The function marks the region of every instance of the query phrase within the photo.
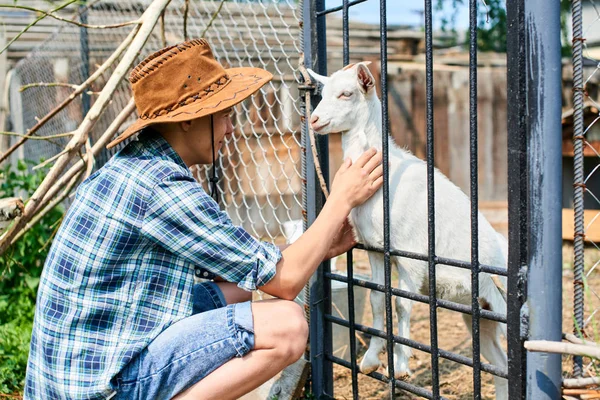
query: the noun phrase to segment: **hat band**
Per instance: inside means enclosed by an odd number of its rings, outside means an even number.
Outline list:
[[[225,75],[208,87],[195,94],[189,96],[183,100],[165,108],[149,113],[142,114],[139,118],[143,120],[152,119],[165,115],[179,108],[207,98],[222,90],[230,81],[229,76]]]

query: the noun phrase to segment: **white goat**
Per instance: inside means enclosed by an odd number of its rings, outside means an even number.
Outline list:
[[[322,100],[312,114],[311,125],[317,134],[341,132],[344,158],[350,157],[354,161],[370,147],[382,149],[381,136],[382,117],[381,106],[374,87],[375,80],[364,62],[348,66],[327,78],[309,70],[311,76],[323,84]],[[389,138],[389,154],[390,220],[391,248],[427,255],[428,247],[428,223],[426,163],[398,146]],[[438,256],[465,261],[471,258],[470,199],[441,173],[435,170],[435,251]],[[363,205],[354,209],[350,217],[359,241],[370,246],[383,248],[383,193],[381,189]],[[471,305],[471,274],[469,270],[441,265],[436,267],[436,288],[438,298]],[[481,318],[480,333],[481,353],[490,363],[503,369],[507,368],[507,357],[501,346],[501,334],[506,335],[506,325]],[[428,264],[422,261],[392,256],[392,265],[399,269],[400,289],[428,295]],[[479,213],[479,262],[486,265],[505,266],[506,242],[502,241],[486,219]],[[506,302],[489,274],[481,273],[479,277],[479,302],[483,308],[500,313],[506,313]],[[374,371],[380,366],[379,354],[385,350],[385,339],[373,336],[368,349],[360,364],[361,372],[368,373]],[[410,339],[410,323],[411,301],[400,297],[395,299],[399,335]],[[411,374],[408,364],[411,352],[409,347],[396,344],[394,350],[394,369],[396,378],[405,379]],[[371,301],[374,328],[384,330],[385,294],[371,290]],[[369,252],[373,282],[384,284],[384,259],[382,254]],[[508,399],[507,380],[495,377],[496,399]],[[467,328],[471,331],[471,316],[463,315]]]

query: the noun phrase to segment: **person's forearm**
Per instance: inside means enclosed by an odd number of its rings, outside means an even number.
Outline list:
[[[344,202],[329,198],[318,217],[308,230],[295,242],[284,249],[282,258],[277,265],[277,272],[271,281],[260,288],[263,292],[282,298],[291,300],[297,295],[329,251],[334,237],[350,212],[350,207]]]

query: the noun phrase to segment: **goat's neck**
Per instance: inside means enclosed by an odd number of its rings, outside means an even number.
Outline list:
[[[369,101],[369,111],[366,116],[361,116],[360,121],[350,130],[342,134],[342,148],[344,153],[344,157],[351,157],[354,161],[364,152],[369,148],[374,147],[378,150],[382,149],[381,140],[381,125],[382,127],[381,106],[378,97],[374,96]]]

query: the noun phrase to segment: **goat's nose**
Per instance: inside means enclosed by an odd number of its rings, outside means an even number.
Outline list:
[[[317,115],[312,115],[310,122],[312,126],[313,125],[316,124],[319,119],[319,116]]]

